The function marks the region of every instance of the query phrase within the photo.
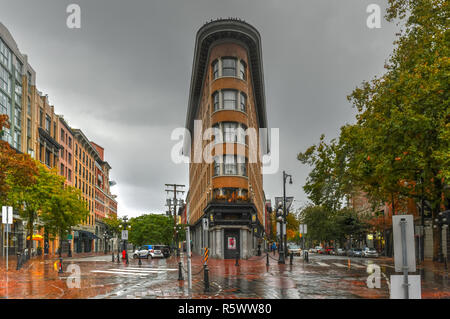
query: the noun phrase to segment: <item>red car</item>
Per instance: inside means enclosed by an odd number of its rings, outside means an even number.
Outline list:
[[[326,247],[325,252],[326,254],[331,255],[335,254],[334,247]]]

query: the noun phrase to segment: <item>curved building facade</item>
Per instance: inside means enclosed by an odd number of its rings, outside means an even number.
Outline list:
[[[261,244],[264,232],[265,218],[264,210],[265,200],[261,170],[261,156],[268,151],[266,135],[260,136],[260,128],[267,128],[260,33],[254,27],[243,21],[235,19],[221,19],[207,23],[197,31],[186,125],[192,136],[191,144],[186,143],[184,153],[190,155],[190,164],[189,171],[190,187],[187,199],[187,210],[188,222],[191,226],[193,252],[200,253],[204,247],[209,247],[210,257],[232,259],[237,257],[247,258],[257,253],[258,245]]]

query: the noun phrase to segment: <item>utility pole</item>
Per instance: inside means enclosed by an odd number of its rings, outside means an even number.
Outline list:
[[[169,194],[169,192],[173,192],[174,223],[174,237],[176,245],[176,246],[177,257],[180,257],[180,253],[178,240],[177,221],[177,192],[182,194],[186,191],[179,189],[185,187],[185,185],[173,184],[165,184],[167,194]],[[170,199],[167,200],[167,206],[169,207],[169,211],[170,213],[171,202],[170,204]]]

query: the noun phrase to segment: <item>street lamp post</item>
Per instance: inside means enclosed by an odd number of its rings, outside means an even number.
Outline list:
[[[131,228],[132,227],[128,224],[128,220],[127,216],[124,216],[122,219],[123,221],[121,225],[118,226],[123,230],[130,230]],[[128,260],[128,256],[126,246],[127,240],[125,239],[123,239],[123,251],[125,251],[125,259]]]
[[[104,253],[106,256],[107,252],[107,248],[108,238],[108,234],[105,230],[104,235]]]
[[[286,182],[288,177],[290,178],[289,183],[292,184],[292,176],[283,171],[283,206],[282,215],[280,211],[278,219],[280,222],[280,242],[279,259],[278,263],[280,264],[284,264],[285,262],[285,257],[287,245],[287,234],[284,234],[284,226],[286,223],[287,216],[286,205]]]

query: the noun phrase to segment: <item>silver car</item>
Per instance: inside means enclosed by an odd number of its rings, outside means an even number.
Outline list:
[[[148,251],[148,253],[152,259],[155,258],[164,258],[163,250],[163,246],[161,245],[152,245]]]
[[[366,248],[363,252],[363,257],[370,258],[368,257],[373,258],[377,258],[378,256],[378,252],[373,248]]]

